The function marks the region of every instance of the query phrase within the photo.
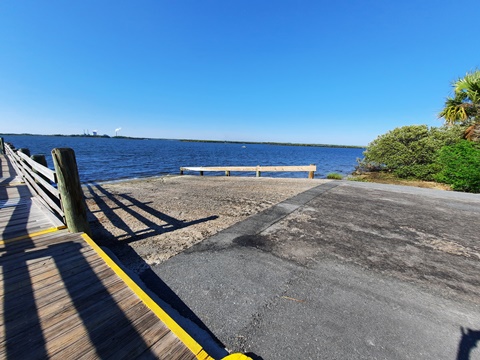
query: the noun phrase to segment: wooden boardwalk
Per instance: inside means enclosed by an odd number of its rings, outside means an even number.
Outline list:
[[[181,328],[106,254],[86,235],[69,233],[56,218],[33,197],[28,187],[22,184],[5,156],[0,154],[0,305],[0,358],[13,359],[43,359],[47,358],[70,359],[212,359],[209,355]]]

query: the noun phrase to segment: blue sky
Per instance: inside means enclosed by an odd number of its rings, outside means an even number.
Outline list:
[[[381,134],[396,127],[413,124],[442,125],[436,116],[450,92],[451,81],[480,66],[480,49],[475,33],[480,13],[480,1],[407,0],[399,1],[378,0],[296,1],[227,0],[63,1],[4,1],[0,2],[0,132],[51,134],[78,134],[87,130],[112,135],[121,127],[119,135],[144,137],[289,142],[365,145]]]

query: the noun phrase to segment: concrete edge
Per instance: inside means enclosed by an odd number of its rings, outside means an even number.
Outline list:
[[[243,236],[256,235],[273,225],[323,193],[327,192],[342,184],[337,181],[328,181],[285,200],[267,209],[233,225],[208,238],[184,251],[186,254],[204,249],[214,247],[218,249],[225,248],[237,238]]]
[[[198,360],[214,360],[215,358],[209,355],[201,345],[180,325],[169,315],[165,309],[146,292],[142,286],[137,282],[110,256],[86,234],[82,232],[81,236],[105,262],[121,279],[141,300],[179,339],[194,354]],[[235,359],[244,360],[251,359],[247,356],[242,354],[231,354],[221,358],[224,359]]]

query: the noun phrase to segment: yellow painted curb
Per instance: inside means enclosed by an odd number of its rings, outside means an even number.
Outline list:
[[[143,302],[187,347],[193,354],[195,354],[198,360],[215,360],[207,354],[200,344],[199,344],[178,324],[133,280],[123,271],[120,266],[116,263],[86,234],[82,234],[83,239],[88,243],[107,264],[134,292]]]
[[[251,358],[246,355],[239,353],[233,353],[235,354],[231,354],[221,359],[224,360],[252,360],[252,358]]]
[[[21,240],[25,239],[29,239],[42,235],[60,230],[68,228],[67,227],[63,225],[64,226],[55,227],[44,230],[21,236],[9,239],[1,240],[0,241],[0,245],[2,245]]]

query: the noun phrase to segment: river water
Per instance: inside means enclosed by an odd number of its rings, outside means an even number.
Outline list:
[[[354,170],[357,158],[361,158],[364,149],[352,148],[338,148],[257,144],[185,142],[177,140],[140,140],[116,138],[86,137],[35,136],[27,135],[4,135],[5,142],[10,142],[17,148],[28,148],[32,154],[46,154],[48,166],[53,169],[53,163],[50,153],[53,148],[69,147],[75,151],[80,176],[82,183],[166,175],[171,174],[178,174],[180,166],[211,166],[302,165],[317,164],[316,178],[324,178],[328,173],[335,172],[347,175]],[[267,173],[261,175],[272,177],[308,177],[306,172]],[[232,173],[232,176],[254,176],[254,173]],[[206,172],[205,175],[214,176],[223,175],[223,173],[212,173]]]

